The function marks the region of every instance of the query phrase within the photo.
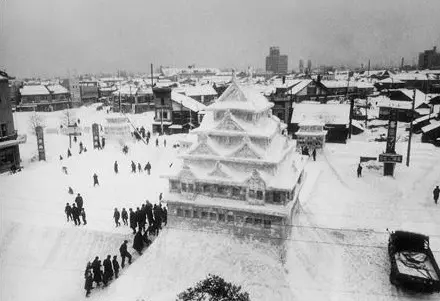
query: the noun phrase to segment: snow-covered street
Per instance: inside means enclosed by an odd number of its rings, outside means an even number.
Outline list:
[[[430,236],[432,249],[438,261],[440,257],[440,208],[432,201],[432,188],[440,182],[440,170],[436,167],[440,161],[440,150],[429,144],[413,143],[410,168],[399,163],[394,178],[382,177],[382,170],[364,168],[362,178],[356,178],[356,169],[359,156],[365,154],[376,155],[384,149],[384,143],[352,141],[347,144],[327,144],[324,153],[318,153],[316,162],[310,161],[306,168],[306,183],[300,196],[300,207],[292,222],[292,235],[288,242],[287,261],[283,266],[276,253],[261,243],[240,241],[234,238],[206,231],[190,231],[174,228],[164,230],[149,249],[122,273],[121,277],[104,290],[94,289],[90,300],[175,300],[176,295],[210,273],[218,274],[239,285],[249,292],[252,300],[435,300],[439,295],[413,295],[399,291],[389,283],[389,263],[387,249],[388,230],[401,229],[423,233]],[[167,140],[167,147],[163,148],[163,137],[159,138],[159,148],[154,145],[155,136],[149,145],[139,142],[129,143],[129,154],[123,155],[120,144],[107,141],[104,150],[93,150],[90,132],[73,143],[73,156],[67,159],[68,137],[61,134],[45,134],[47,162],[34,161],[37,151],[36,138],[30,134],[28,123],[30,113],[15,113],[15,122],[19,132],[28,134],[28,141],[20,147],[24,170],[14,175],[0,174],[1,236],[0,250],[1,300],[84,300],[84,270],[87,262],[96,256],[119,255],[118,248],[124,239],[132,240],[131,230],[127,227],[115,228],[112,216],[114,208],[136,208],[147,200],[158,203],[158,195],[167,189],[167,181],[159,177],[175,159],[177,150],[171,146],[180,136],[164,136]],[[87,225],[78,227],[66,222],[64,207],[67,202],[72,203],[77,192],[83,196],[88,221]],[[106,112],[84,107],[72,110],[85,128],[103,121]],[[129,116],[134,124],[151,130],[152,113]],[[62,112],[44,113],[47,128],[58,129]],[[149,160],[152,166],[152,174],[130,172],[131,160],[144,166]],[[406,143],[397,143],[397,153],[406,154]],[[78,142],[83,141],[88,153],[78,154]],[[100,187],[93,187],[93,172],[99,176]],[[113,172],[113,161],[119,162],[119,175]],[[74,195],[67,194],[69,185],[74,189]],[[67,167],[68,175],[62,173],[62,165]]]

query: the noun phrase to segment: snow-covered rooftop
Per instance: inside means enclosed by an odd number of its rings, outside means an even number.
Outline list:
[[[59,85],[48,85],[47,88],[52,94],[66,94],[70,92],[64,87],[58,84]]]
[[[431,120],[429,125],[426,125],[426,126],[422,128],[422,132],[425,133],[429,132],[440,127],[440,121],[435,120]]]
[[[198,85],[196,86],[188,86],[183,88],[184,91],[186,95],[190,97],[193,96],[204,96],[217,95],[217,93],[211,85]]]
[[[175,102],[182,105],[187,108],[195,112],[197,112],[202,111],[206,109],[205,105],[197,101],[192,98],[174,91],[172,91],[171,94],[171,100]]]
[[[22,96],[39,95],[49,95],[50,93],[48,89],[43,85],[26,85],[22,88],[20,89],[20,93]]]
[[[350,104],[318,104],[302,103],[298,103],[293,105],[293,112],[292,116],[291,123],[301,123],[308,120],[320,121],[326,124],[348,124],[349,120]]]

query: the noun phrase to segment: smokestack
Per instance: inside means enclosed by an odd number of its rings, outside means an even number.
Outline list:
[[[401,60],[401,70],[403,70],[404,64],[404,57],[402,57]]]

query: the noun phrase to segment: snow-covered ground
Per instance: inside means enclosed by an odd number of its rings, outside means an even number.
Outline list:
[[[177,294],[213,272],[249,291],[252,300],[403,300],[438,299],[438,294],[423,296],[398,291],[389,282],[389,263],[387,255],[387,228],[419,231],[431,236],[431,245],[438,262],[440,258],[440,210],[432,201],[432,188],[440,183],[440,149],[417,142],[413,143],[411,165],[398,164],[394,178],[382,177],[382,171],[364,168],[362,178],[355,177],[360,155],[377,155],[383,151],[385,143],[367,142],[369,134],[354,138],[347,145],[327,144],[324,153],[318,153],[317,161],[308,164],[306,183],[300,196],[301,206],[292,223],[292,236],[288,243],[287,263],[283,265],[274,251],[259,243],[247,243],[230,237],[203,231],[189,231],[171,228],[164,230],[147,251],[124,271],[123,275],[106,289],[92,292],[91,300],[174,300]],[[67,160],[68,137],[60,134],[45,134],[47,162],[33,161],[37,155],[36,138],[29,133],[28,121],[30,113],[15,113],[15,122],[20,134],[28,133],[28,141],[20,147],[24,167],[23,171],[14,175],[0,174],[1,235],[0,240],[0,300],[84,300],[83,275],[86,262],[96,256],[116,255],[121,241],[133,238],[128,227],[114,228],[112,214],[114,207],[137,207],[147,199],[157,203],[159,193],[165,190],[166,181],[158,177],[175,158],[177,150],[171,147],[178,136],[166,136],[167,146],[156,147],[153,143],[129,142],[129,155],[122,154],[120,145],[107,140],[105,150],[93,151],[90,132],[79,139],[87,146],[88,153],[78,155],[78,144],[73,145],[72,157]],[[69,186],[83,195],[88,222],[86,226],[77,227],[65,221],[64,208],[66,202],[72,203],[75,197],[66,193]],[[91,108],[81,108],[72,110],[84,128],[103,121],[107,113]],[[43,113],[47,127],[53,131],[58,128],[62,117],[62,112]],[[128,115],[135,125],[151,129],[152,112],[138,115]],[[130,160],[145,165],[149,160],[152,165],[152,174],[130,174]],[[101,186],[93,188],[92,174],[97,172]],[[397,143],[397,153],[406,154],[406,143]],[[120,174],[114,175],[113,164],[116,159],[119,165]],[[67,166],[69,175],[61,173],[61,166]],[[65,160],[59,161],[60,153]]]

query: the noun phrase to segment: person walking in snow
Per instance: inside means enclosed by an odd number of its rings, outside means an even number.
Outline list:
[[[101,148],[104,149],[105,145],[105,137],[102,137],[101,142],[102,140],[101,144]]]
[[[111,258],[111,255],[108,255],[106,259],[103,262],[104,271],[103,280],[104,286],[107,286],[109,280],[112,280],[113,276],[113,270]]]
[[[316,149],[313,149],[312,156],[314,161],[316,161]]]
[[[68,192],[70,194],[74,194],[73,190],[69,185]]]
[[[59,159],[60,161],[64,159],[63,158],[60,154]]]
[[[114,170],[115,174],[118,174],[118,164],[116,160],[114,163]]]
[[[140,163],[138,163],[137,168],[138,166],[138,171],[139,173],[142,172],[142,167]]]
[[[86,214],[84,208],[81,208],[80,214],[84,225],[88,224],[87,223],[86,218]]]
[[[159,145],[159,141],[157,137],[156,139],[156,147],[160,146]]]
[[[163,216],[163,220],[165,227],[167,224],[167,209],[164,205],[164,207],[162,211],[163,213],[162,218]]]
[[[122,220],[124,225],[128,225],[128,214],[125,208],[123,208],[121,214]]]
[[[97,174],[96,173],[93,175],[93,179],[94,183],[93,186],[95,187],[97,184],[99,187],[99,183]]]
[[[128,263],[131,264],[132,258],[131,254],[128,252],[127,248],[128,240],[124,240],[123,244],[121,245],[119,249],[122,260],[121,263],[121,267],[124,268],[125,264],[125,258],[128,258]]]
[[[145,171],[146,169],[149,176],[150,175],[151,167],[150,161],[149,163],[148,161],[145,167]]]
[[[357,176],[358,178],[362,176],[362,167],[360,163],[359,162],[357,169]]]
[[[161,192],[159,195],[159,203],[161,201],[163,197],[163,193]]]
[[[437,187],[433,190],[433,196],[435,204],[437,205],[440,193],[440,189],[439,186],[435,186]]]
[[[166,139],[164,139],[163,144],[165,148],[166,146]]]
[[[120,225],[119,218],[120,220],[120,213],[117,209],[116,207],[114,210],[114,215],[113,215],[115,222],[116,227],[119,227]]]
[[[142,233],[140,229],[136,234],[133,241],[133,249],[134,249],[140,254],[138,255],[142,255],[142,251],[144,247],[144,243]]]
[[[83,144],[81,141],[79,144],[80,152],[79,150],[80,155],[82,153],[84,149]]]
[[[72,214],[72,209],[70,205],[68,204],[70,203],[66,203],[65,210],[66,215],[67,219],[67,222],[71,221],[72,219],[73,221]]]
[[[91,291],[93,287],[93,279],[92,274],[90,270],[86,270],[85,279],[85,284],[84,288],[86,291],[86,297],[89,297]]]
[[[150,139],[151,138],[151,134],[150,131],[147,131],[147,139]]]
[[[131,165],[132,173],[136,173],[136,164],[132,161],[131,160]]]
[[[101,261],[100,261],[98,256],[96,256],[95,259],[92,264],[93,274],[93,279],[97,286],[100,286],[101,281],[102,283],[103,274],[101,268]]]
[[[83,207],[83,199],[81,195],[79,194],[81,193],[78,193],[76,199],[75,197],[75,202],[79,210],[80,209]]]
[[[115,279],[117,279],[119,274],[119,270],[120,268],[119,264],[117,260],[117,255],[114,255],[113,258],[112,262],[113,268]]]
[[[129,208],[129,215],[130,227],[133,231],[133,235],[134,234],[136,233],[136,229],[137,223],[136,216],[135,212],[133,212],[132,208]]]
[[[67,156],[68,158],[72,156],[70,149],[68,149],[67,154]]]
[[[81,225],[80,218],[79,219],[80,214],[80,210],[76,206],[74,203],[72,206],[72,212],[71,210],[73,219],[75,225]]]

